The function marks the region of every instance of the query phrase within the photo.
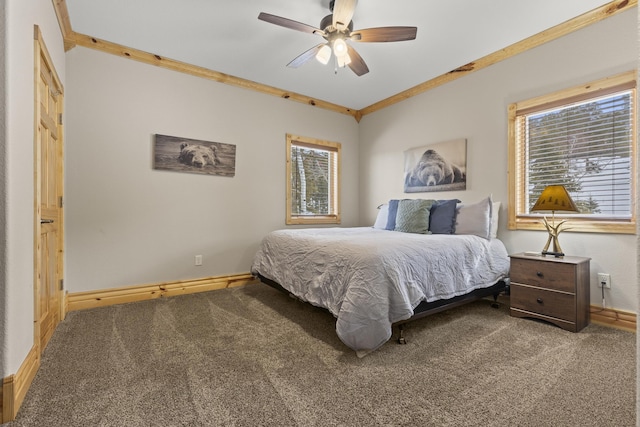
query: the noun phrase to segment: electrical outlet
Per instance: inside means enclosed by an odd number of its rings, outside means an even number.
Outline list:
[[[195,266],[202,266],[202,255],[195,255]]]
[[[599,273],[597,274],[598,280],[598,287],[600,288],[604,287],[607,288],[611,288],[611,279],[610,274],[604,273]]]

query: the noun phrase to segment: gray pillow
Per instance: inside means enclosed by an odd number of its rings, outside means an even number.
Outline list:
[[[395,230],[408,233],[429,234],[429,224],[430,208],[435,202],[435,200],[412,199],[406,199],[398,201],[398,206],[396,218]]]
[[[466,234],[478,236],[489,240],[491,236],[491,223],[492,203],[491,196],[490,196],[474,204],[463,204],[458,207],[456,222],[455,235],[461,235]]]

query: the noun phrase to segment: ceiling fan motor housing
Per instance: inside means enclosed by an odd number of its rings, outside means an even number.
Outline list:
[[[320,23],[319,28],[326,32],[328,32],[328,27],[334,28],[333,25],[333,14],[331,14],[326,16],[322,19]],[[349,25],[345,31],[350,33],[353,29],[353,21],[350,21]]]

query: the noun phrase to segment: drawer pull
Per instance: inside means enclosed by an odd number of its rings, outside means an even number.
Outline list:
[[[541,278],[544,276],[542,272],[538,271],[537,270],[536,275]]]
[[[543,304],[543,299],[538,297],[536,300],[538,302],[536,303]]]

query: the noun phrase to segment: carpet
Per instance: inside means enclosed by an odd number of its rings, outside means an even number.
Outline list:
[[[294,299],[267,286],[258,284],[244,287],[73,312],[60,324],[43,356],[42,363],[15,421],[8,426],[627,426],[635,426],[635,334],[591,324],[577,335],[538,321],[509,317],[507,300],[497,309],[490,307],[490,301],[482,300],[410,323],[405,332],[408,343],[400,346],[392,339],[380,349],[360,359],[335,336],[335,319],[327,312]]]

